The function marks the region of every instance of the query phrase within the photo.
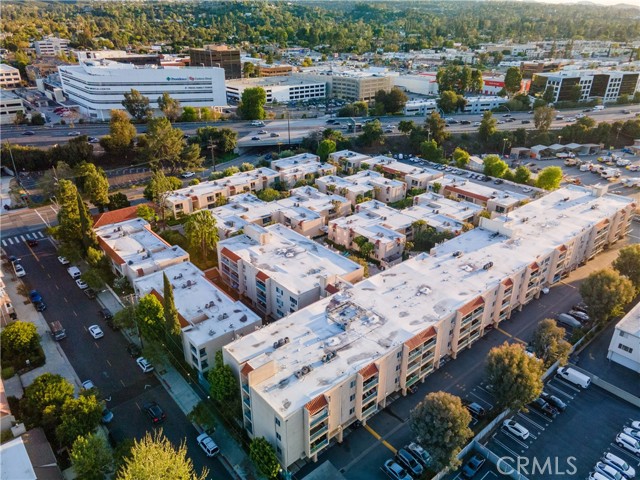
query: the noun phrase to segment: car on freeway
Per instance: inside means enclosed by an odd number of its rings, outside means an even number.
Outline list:
[[[143,405],[143,409],[147,415],[152,421],[155,424],[162,422],[166,419],[166,414],[158,404],[154,401],[149,401],[151,402],[147,402]]]
[[[66,257],[62,256],[58,256],[57,258],[59,262],[63,265],[66,265],[70,263],[68,259]]]
[[[220,450],[219,448],[210,436],[206,433],[202,433],[196,439],[198,444],[202,449],[208,457],[212,457],[218,454]]]
[[[17,277],[22,277],[26,275],[26,272],[22,265],[21,265],[18,263],[14,263],[14,270]]]
[[[137,344],[133,343],[129,343],[127,346],[127,351],[129,355],[133,358],[139,358],[142,352],[141,349]]]
[[[75,137],[76,136],[80,136],[81,134],[81,132],[77,131],[72,131],[67,134],[67,136],[68,136],[72,137],[71,136]]]
[[[87,283],[85,282],[81,279],[76,279],[75,282],[78,287],[83,290],[89,288]]]
[[[545,400],[539,397],[529,404],[532,409],[537,411],[541,413],[550,418],[555,418],[559,413],[557,409],[549,404]]]
[[[423,467],[412,454],[403,448],[402,448],[397,451],[396,458],[397,463],[404,467],[405,469],[409,471],[411,475],[418,477],[422,475],[424,471]]]
[[[258,133],[259,135],[263,135],[268,133],[267,131],[263,129],[264,130],[260,130]]]
[[[530,432],[522,425],[511,419],[506,419],[503,423],[502,428],[507,432],[523,440],[525,440],[530,436]]]
[[[486,461],[486,459],[477,453],[476,455],[472,456],[462,469],[462,478],[470,479],[474,477],[482,467]]]
[[[383,465],[382,469],[388,476],[394,480],[412,480],[412,477],[398,464],[392,459],[388,459]]]
[[[633,479],[636,475],[635,469],[632,467],[624,460],[618,456],[610,452],[608,452],[603,455],[601,461],[606,464],[609,465],[615,469],[628,479]]]
[[[466,120],[461,120],[460,123],[462,125],[470,125],[471,123],[470,121]]]
[[[393,129],[388,128],[384,130],[384,133],[393,133]]]
[[[31,136],[35,135],[35,132],[31,130],[27,130],[23,132],[22,131],[22,135],[27,136]]]
[[[408,444],[405,448],[408,451],[424,466],[427,467],[431,464],[431,457],[423,447],[416,443],[413,442]]]
[[[189,171],[185,171],[187,172],[183,172],[180,176],[184,179],[190,178],[196,175],[194,174],[196,173]]]
[[[88,143],[93,143],[91,144],[99,143],[99,138],[95,137],[89,137],[88,139]]]
[[[143,372],[144,373],[148,373],[153,371],[154,367],[143,357],[136,358],[136,362]]]
[[[27,245],[31,247],[37,247],[39,242],[37,240],[29,239],[27,241]]]
[[[481,124],[481,122],[475,122],[474,121],[473,126],[479,127]]]
[[[272,132],[270,135],[271,139],[272,138],[280,137],[280,134],[275,132]]]
[[[541,392],[541,398],[543,399],[553,407],[557,409],[558,411],[562,412],[566,410],[567,404],[562,400],[556,396],[550,394],[546,392]]]
[[[88,330],[91,335],[94,339],[98,339],[103,338],[104,334],[101,328],[97,325],[92,325],[88,327]]]
[[[512,117],[512,115],[507,113],[508,114],[503,114],[502,117],[507,118]]]
[[[90,299],[95,299],[96,297],[96,292],[91,288],[86,288],[88,289],[84,289],[84,294]]]
[[[253,141],[259,141],[260,139],[259,137],[255,136],[250,139]]]

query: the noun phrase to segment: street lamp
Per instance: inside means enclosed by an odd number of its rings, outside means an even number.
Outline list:
[[[502,153],[502,157],[504,157],[505,147],[506,149],[506,144],[508,140],[507,136],[506,138],[505,136],[503,139],[503,146]]]
[[[214,155],[215,143],[212,139],[209,139],[208,143],[208,147],[211,151],[211,156],[213,168],[214,173],[216,170],[216,166],[215,159]]]

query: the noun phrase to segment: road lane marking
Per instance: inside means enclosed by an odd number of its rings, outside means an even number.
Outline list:
[[[108,359],[106,361],[109,366],[113,366],[112,365]]]
[[[25,241],[25,237],[21,235],[19,236],[22,241],[24,242]]]
[[[100,348],[97,342],[94,341],[94,343],[97,349],[99,349]]]
[[[513,339],[521,343],[526,345],[528,343],[510,334],[499,327],[495,327],[495,331],[496,330],[502,333],[508,337]]]
[[[45,238],[44,234],[40,231],[36,232],[39,234],[40,238]]]
[[[364,425],[365,429],[370,433],[379,441],[386,447],[394,453],[394,456],[397,452],[397,449],[396,449],[385,440],[383,440],[381,436],[376,432],[368,425]]]
[[[122,379],[120,379],[120,382],[124,388],[126,386]]]
[[[73,314],[77,317],[78,317],[78,314],[74,311],[76,310],[72,310]]]
[[[13,242],[11,238],[7,238],[7,240],[11,246],[12,244],[13,246]]]
[[[58,290],[59,290],[59,286],[58,288],[57,284],[54,284],[55,288]]]
[[[68,299],[67,301],[66,297],[63,297],[66,303],[68,303]]]

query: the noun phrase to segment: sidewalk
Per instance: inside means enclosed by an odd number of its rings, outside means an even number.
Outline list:
[[[254,479],[261,478],[255,472],[252,463],[242,448],[229,433],[221,422],[217,423],[215,432],[212,437],[221,450],[220,458],[224,466],[234,478],[245,479]],[[155,373],[165,388],[185,415],[189,414],[201,399],[184,377],[169,363],[160,366],[156,365]],[[110,288],[97,294],[98,301],[105,307],[110,309],[113,314],[124,307],[116,295]],[[197,431],[203,431],[196,424]],[[124,330],[125,337],[130,338]]]
[[[81,382],[75,371],[69,362],[64,352],[58,343],[52,337],[48,326],[42,314],[36,311],[32,304],[24,297],[18,294],[17,288],[22,282],[11,274],[7,274],[5,270],[2,271],[3,280],[19,320],[34,323],[41,338],[41,343],[46,359],[46,364],[19,376],[23,388],[29,386],[35,378],[45,373],[59,374],[68,380],[76,388],[76,392],[80,392]],[[8,395],[16,395],[12,392],[7,392]],[[11,379],[6,384],[11,385]]]

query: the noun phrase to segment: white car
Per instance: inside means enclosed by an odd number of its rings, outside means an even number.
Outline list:
[[[67,268],[67,271],[70,276],[74,279],[76,279],[80,278],[81,274],[81,272],[78,267],[74,266],[70,266],[72,267]]]
[[[136,362],[143,372],[144,373],[148,373],[154,370],[154,368],[144,357],[140,357],[136,359]]]
[[[84,290],[88,288],[88,284],[81,279],[76,279],[75,281],[77,286],[81,289]]]
[[[640,442],[633,437],[623,432],[622,432],[617,435],[615,440],[617,445],[622,448],[625,449],[634,454],[640,456]]]
[[[67,136],[80,136],[81,134],[81,132],[77,131],[72,131],[67,134]]]
[[[623,429],[623,432],[629,436],[633,437],[634,438],[638,441],[640,442],[640,430],[638,430],[631,428],[628,427]]]
[[[640,431],[640,421],[632,421],[631,427],[635,429],[639,429]]]
[[[606,464],[611,466],[618,471],[628,479],[633,479],[636,475],[635,469],[629,465],[626,461],[614,454],[609,452],[605,454],[602,458],[602,462]]]
[[[19,277],[24,277],[26,274],[26,272],[22,265],[18,264],[14,264],[14,268],[16,276]]]
[[[103,337],[104,335],[103,331],[101,329],[98,325],[91,325],[88,329],[89,332],[94,339],[98,339]]]
[[[219,448],[210,436],[205,433],[201,433],[197,438],[198,445],[199,445],[208,457],[213,457],[219,453]]]
[[[595,471],[600,473],[604,475],[608,478],[612,480],[624,480],[625,477],[621,474],[618,470],[611,466],[602,462],[598,462],[595,467]]]
[[[511,434],[523,440],[525,440],[529,437],[530,433],[525,427],[511,419],[508,419],[503,422],[503,429],[504,429]]]
[[[184,171],[181,175],[181,178],[185,179],[190,178],[196,175],[194,174],[196,173],[189,171],[185,172]]]
[[[82,388],[85,390],[90,390],[94,388],[95,388],[95,386],[91,380],[84,380],[86,381],[82,382]]]
[[[58,260],[62,265],[66,265],[70,263],[68,259],[66,257],[62,256],[57,256]]]
[[[567,313],[575,318],[582,321],[589,322],[590,318],[586,313],[579,311],[575,310],[571,310]]]
[[[523,190],[524,193],[529,193],[533,191],[533,188],[529,187],[524,187]]]

